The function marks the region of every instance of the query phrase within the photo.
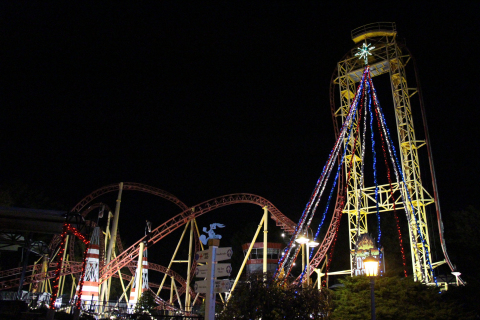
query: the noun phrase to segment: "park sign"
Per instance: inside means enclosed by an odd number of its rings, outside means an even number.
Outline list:
[[[230,247],[224,247],[220,248],[217,248],[216,253],[215,261],[219,261],[228,260],[232,257],[233,253],[232,248]]]
[[[201,251],[198,251],[195,255],[195,261],[198,263],[204,263],[209,261],[209,250],[205,250]]]
[[[220,261],[227,260],[231,258],[233,254],[232,248],[230,247],[225,247],[221,248],[217,248],[216,251],[215,261]],[[198,263],[202,263],[209,262],[209,250],[205,250],[201,251],[198,251],[195,255],[195,261]]]
[[[215,264],[215,277],[223,277],[230,276],[230,275],[232,271],[231,264],[229,263],[217,263],[219,264]],[[198,277],[202,278],[206,278],[207,276],[208,265],[204,265],[200,266],[197,266],[196,270],[195,271],[195,276]]]
[[[375,257],[378,261],[383,252],[383,248],[378,249],[375,245],[374,239],[367,234],[362,234],[358,239],[356,245],[356,249],[351,251],[351,255],[355,257],[354,262],[353,271],[353,275],[356,276],[361,275],[365,275],[364,259],[369,256]],[[379,267],[382,268],[382,266]]]
[[[231,281],[227,279],[225,280],[215,280],[214,289],[214,293],[221,293],[228,292],[231,288]],[[196,281],[194,287],[194,291],[197,293],[207,293],[209,280],[204,280],[202,281]]]
[[[215,294],[218,293],[228,292],[231,288],[231,284],[230,280],[216,280],[216,277],[228,276],[231,272],[231,264],[219,264],[215,262],[231,259],[233,254],[232,247],[219,248],[219,239],[209,239],[209,249],[196,252],[195,257],[195,261],[198,263],[207,263],[207,266],[198,266],[196,270],[196,275],[199,277],[204,276],[205,280],[195,282],[194,289],[196,293],[206,293],[205,304],[205,320],[215,320]],[[201,271],[203,275],[199,275]]]

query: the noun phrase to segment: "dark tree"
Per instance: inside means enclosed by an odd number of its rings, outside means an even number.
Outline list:
[[[141,313],[139,314],[146,313],[150,313],[152,312],[154,308],[158,306],[155,302],[155,300],[152,294],[148,291],[144,292],[143,292],[141,296],[138,300],[136,304],[134,309],[135,313]]]
[[[218,318],[219,320],[234,319],[260,319],[264,320],[277,319],[329,319],[330,311],[330,295],[328,290],[319,291],[315,288],[310,287],[306,288],[302,288],[295,285],[287,284],[283,285],[269,277],[265,282],[262,274],[253,274],[245,281],[238,285],[223,311]]]
[[[469,289],[463,288],[453,288],[446,292],[441,293],[437,287],[424,285],[414,281],[410,278],[390,277],[383,276],[375,280],[375,294],[376,316],[378,320],[387,319],[433,319],[438,320],[475,319],[475,313],[472,306],[467,306],[461,302],[461,296],[467,297]],[[344,286],[335,290],[334,294],[332,319],[344,320],[365,319],[370,319],[370,280],[365,277],[347,277],[341,281]]]

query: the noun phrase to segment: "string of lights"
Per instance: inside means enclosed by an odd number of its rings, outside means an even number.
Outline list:
[[[380,120],[378,116],[376,116],[377,122],[377,126],[379,131],[379,135],[381,139],[381,145],[383,153],[385,166],[386,166],[388,183],[389,183],[391,201],[393,205],[393,209],[399,241],[400,248],[402,257],[403,269],[405,277],[407,277],[406,264],[406,260],[402,236],[400,228],[399,220],[398,215],[396,209],[396,204],[395,197],[393,192],[393,188],[391,176],[391,172],[390,167],[388,163],[386,151],[385,140],[381,127]],[[372,120],[373,122],[373,113],[372,115],[370,127],[371,126],[372,137],[374,134],[373,125]],[[377,207],[378,207],[377,192],[376,194]],[[372,144],[374,141],[372,138]],[[371,108],[371,105],[368,106]],[[375,161],[375,155],[374,158]]]
[[[61,236],[60,249],[58,253],[59,259],[57,263],[54,275],[53,285],[52,290],[52,294],[50,300],[50,309],[55,309],[55,303],[57,298],[59,287],[59,281],[63,265],[63,255],[65,248],[65,243],[68,232],[70,232],[75,236],[81,240],[86,246],[83,260],[82,269],[79,288],[79,296],[77,302],[77,308],[80,308],[81,300],[80,298],[85,274],[85,268],[86,264],[87,252],[89,245],[90,241],[85,238],[79,231],[68,223],[65,222],[63,227]]]
[[[371,142],[373,161],[373,173],[375,189],[375,202],[376,206],[377,228],[377,248],[381,248],[381,224],[379,207],[378,196],[378,184],[377,175],[376,156],[375,141],[374,137],[373,122],[373,115],[371,109],[372,98],[371,93],[370,83],[368,81],[367,85],[368,89],[368,98],[369,96],[368,104],[368,108],[370,116],[370,123],[369,121],[371,137]],[[382,251],[379,251],[379,265],[382,266],[383,258]],[[383,275],[383,268],[380,268],[380,274]]]
[[[366,134],[367,128],[366,123],[368,115],[368,108],[364,107],[365,112],[364,117],[362,140],[361,151],[361,163],[360,178],[359,191],[357,194],[357,203],[360,203],[361,199],[362,192],[362,188],[364,184],[364,177],[365,173],[364,169],[365,165],[365,154]],[[357,209],[357,240],[360,235],[360,225],[361,213],[361,209],[359,206]],[[362,104],[365,105],[365,99],[368,98],[369,90],[368,85],[368,81],[363,89],[364,92],[363,97]],[[367,95],[364,94],[367,89]]]
[[[359,97],[360,97],[359,93],[364,91],[361,85],[357,90],[357,92],[354,101],[351,106],[349,113],[342,127],[341,132],[337,140],[339,143],[345,139],[339,139],[342,138],[348,133],[347,141],[347,145],[350,139],[353,126],[354,126],[356,113],[358,105]],[[347,149],[345,148],[340,162],[337,168],[337,172],[334,179],[334,183],[331,189],[327,203],[326,208],[323,214],[321,223],[320,224],[315,235],[314,240],[316,240],[324,221],[338,179],[339,173],[343,164]],[[299,246],[296,250],[295,255],[292,257],[292,261],[296,261],[300,248]],[[335,145],[334,150],[336,147],[336,152],[337,156],[340,149],[341,143]],[[285,273],[288,275],[291,270],[292,263],[290,262],[289,267]],[[300,284],[303,278],[305,271],[304,269],[301,275]],[[315,207],[318,206],[320,199],[319,197],[316,202]],[[309,258],[311,258],[311,252],[310,254]],[[362,78],[364,78],[365,72]],[[326,184],[323,187],[324,190]]]
[[[391,172],[387,159],[387,149],[399,185],[404,187],[400,194],[405,208],[410,208],[415,213],[410,193],[406,188],[405,178],[400,166],[392,140],[371,78],[370,69],[367,64],[357,90],[354,101],[344,122],[334,147],[330,152],[329,157],[292,237],[278,265],[275,274],[277,278],[279,271],[284,270],[285,278],[289,275],[292,266],[300,251],[300,246],[295,247],[294,243],[300,232],[309,227],[314,216],[321,198],[325,190],[327,181],[330,177],[333,170],[333,159],[338,158],[341,142],[345,145],[320,223],[314,237],[316,241],[324,223],[331,201],[332,196],[338,181],[340,171],[345,161],[347,149],[356,150],[359,138],[361,139],[360,154],[361,160],[360,175],[360,190],[356,197],[361,196],[365,175],[365,168],[366,138],[368,129],[370,129],[371,146],[373,157],[373,177],[375,188],[375,198],[377,229],[377,247],[381,249],[381,222],[379,202],[379,193],[375,136],[373,128],[374,114],[372,110],[372,101],[381,141],[381,146],[384,157],[390,189],[390,197],[394,199]],[[403,244],[399,221],[394,201],[393,206],[395,219],[405,276],[407,276],[405,252]],[[424,250],[426,260],[433,275],[429,252],[421,232],[417,217],[414,214],[415,226]],[[326,273],[328,273],[332,260],[335,247],[338,237],[339,223],[337,223],[326,264]],[[354,157],[352,156],[346,166],[347,176],[347,181],[351,179]],[[357,208],[357,238],[360,232],[360,208]],[[342,198],[338,220],[341,220],[346,200]],[[303,269],[300,278],[301,284],[307,269]],[[353,147],[350,141],[352,133],[354,133]],[[363,119],[363,131],[358,124],[355,128],[355,123],[361,124]],[[348,183],[344,187],[343,194],[347,193]],[[416,244],[416,240],[411,232],[412,243]],[[380,252],[379,261],[382,265],[383,256]],[[309,260],[314,252],[308,252]],[[407,220],[411,223],[409,215],[407,210]],[[296,247],[293,256],[291,250]],[[412,246],[419,250],[417,245]],[[358,113],[357,123],[355,118]],[[366,124],[369,119],[369,127]],[[356,200],[360,203],[360,197]]]
[[[352,106],[341,129],[342,134],[340,134],[330,154],[326,164],[323,169],[320,177],[309,201],[300,220],[295,229],[295,231],[283,253],[275,272],[275,278],[279,276],[280,271],[287,265],[288,273],[299,252],[299,248],[296,249],[295,254],[291,257],[291,251],[294,246],[294,241],[297,239],[299,231],[303,230],[305,218],[310,211],[311,205],[316,199],[315,206],[307,227],[309,226],[315,212],[329,176],[333,167],[334,161],[337,157],[343,139],[341,139],[346,131],[347,125],[349,123],[349,119],[355,116],[355,110],[353,106],[357,104],[352,104]],[[321,194],[317,197],[318,193],[321,188]],[[354,100],[357,100],[359,90]],[[325,179],[325,174],[327,171],[327,179]]]
[[[403,173],[400,167],[395,147],[391,138],[391,136],[384,117],[383,112],[377,98],[376,92],[374,87],[372,86],[374,102],[374,104],[377,114],[380,118],[380,122],[383,130],[386,134],[387,139],[386,139],[389,150],[391,157],[393,156],[396,162],[392,160],[397,177],[397,182],[399,182],[398,176],[400,176],[404,186],[403,190],[407,197],[409,206],[412,211],[412,215],[415,220],[415,226],[421,242],[425,255],[426,261],[433,276],[435,284],[438,287],[437,279],[433,272],[433,267],[431,263],[430,255],[424,238],[421,232],[419,224],[418,219],[414,213],[415,211],[409,190],[406,187],[406,181]],[[406,212],[408,218],[408,208],[406,204],[402,193],[401,192]],[[416,238],[413,234],[413,229],[412,231],[412,239],[415,242],[411,242],[417,244]],[[420,264],[422,264],[421,259],[418,259]],[[370,79],[370,83],[372,84],[372,80]],[[417,246],[414,247],[418,250]]]
[[[52,294],[51,293],[50,304],[50,309],[55,309],[55,304],[58,292],[59,281],[62,267],[63,265],[63,254],[65,249],[65,245],[66,237],[68,232],[68,228],[69,224],[65,223],[62,230],[60,248],[59,253],[58,251],[59,260],[56,267],[55,274],[53,281]]]
[[[340,223],[337,223],[334,238],[330,248],[330,253],[328,257],[326,266],[326,270],[325,274],[327,275],[330,267],[333,256],[334,250],[337,240]],[[353,155],[350,159],[350,162],[348,166],[348,170],[347,181],[351,180],[350,179],[353,167],[353,162],[354,158]],[[369,75],[369,66],[367,65],[364,71],[364,75],[362,78],[359,88],[363,86],[365,79],[365,74]],[[358,139],[359,126],[357,126],[356,131],[354,142],[352,150],[355,150]],[[360,103],[358,123],[361,123],[362,113],[364,105]],[[343,209],[345,205],[345,199],[343,199],[341,205],[342,210],[340,212],[338,220],[341,221],[341,217],[343,216]],[[342,194],[345,194],[347,192],[348,184],[345,184],[344,189]]]

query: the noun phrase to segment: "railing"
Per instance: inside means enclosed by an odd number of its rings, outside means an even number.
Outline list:
[[[351,35],[352,39],[354,39],[363,34],[371,32],[396,32],[396,26],[395,22],[376,22],[359,27],[351,31]]]
[[[81,312],[87,314],[104,318],[114,317],[116,319],[137,319],[138,314],[135,309],[135,305],[124,302],[119,302],[115,300],[102,302],[91,300],[83,300],[81,306]],[[48,308],[50,294],[44,293],[39,293],[23,292],[21,296],[17,296],[17,292],[3,292],[0,300],[21,300],[26,302],[31,311]],[[204,320],[203,316],[198,314],[199,306],[192,307],[190,311],[184,310],[174,310],[165,306],[159,306],[149,312],[152,319],[165,319]],[[72,300],[66,295],[57,299],[56,306],[56,311],[72,314],[76,306],[76,299]]]

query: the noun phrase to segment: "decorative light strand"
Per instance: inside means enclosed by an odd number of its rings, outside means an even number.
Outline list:
[[[51,309],[55,309],[55,304],[57,297],[59,286],[59,281],[63,265],[63,255],[65,248],[65,244],[67,233],[71,232],[83,242],[86,246],[87,250],[89,246],[90,241],[86,240],[86,238],[75,228],[68,223],[66,221],[63,226],[61,237],[60,249],[58,253],[59,259],[56,266],[53,283],[51,299],[50,300],[50,305],[49,305]],[[85,251],[82,270],[82,287],[83,285],[84,273],[86,261],[86,251]]]
[[[396,178],[397,183],[401,191],[400,193],[403,205],[404,205],[407,221],[410,226],[411,222],[410,216],[408,213],[408,206],[404,194],[409,192],[406,188],[401,188],[401,183],[403,175],[398,159],[396,155],[396,150],[391,139],[389,134],[389,130],[384,121],[383,114],[382,110],[378,108],[379,104],[376,98],[376,93],[373,87],[374,95],[374,101],[375,111],[377,118],[378,126],[382,128],[381,134],[383,130],[382,139],[385,137],[385,140],[382,140],[382,148],[384,147],[385,141],[390,156],[390,160],[392,164]],[[410,236],[414,249],[418,252],[417,240],[413,233],[413,230],[410,230]],[[404,186],[406,185],[404,182]]]
[[[327,173],[328,178],[333,167],[334,160],[340,148],[343,139],[340,138],[344,137],[350,118],[355,117],[355,107],[358,101],[358,94],[361,89],[359,86],[354,100],[345,121],[342,126],[341,133],[337,139],[334,147],[330,153],[329,157],[315,188],[313,193],[305,209],[299,222],[296,227],[293,235],[291,238],[289,243],[285,249],[282,257],[279,261],[274,277],[277,278],[281,270],[287,266],[287,274],[289,274],[292,263],[297,257],[299,252],[299,248],[295,249],[295,253],[292,258],[290,256],[293,245],[298,236],[299,231],[303,230],[305,219],[310,211],[312,202],[317,198],[315,203],[314,210],[309,220],[308,227],[314,214],[326,184],[325,173]],[[317,196],[322,185],[320,196],[318,198]],[[363,80],[365,74],[362,77]]]
[[[58,288],[61,271],[63,263],[63,253],[65,249],[65,242],[68,229],[68,224],[66,223],[65,222],[62,230],[60,247],[59,254],[58,252],[59,259],[57,263],[54,275],[53,285],[52,290],[52,294],[50,300],[50,309],[55,309],[55,304],[58,292]]]
[[[342,126],[341,135],[340,133],[339,138],[344,137],[347,132],[348,136],[346,142],[346,146],[349,143],[353,126],[355,122],[356,111],[358,107],[358,101],[359,93],[362,92],[363,97],[363,80],[365,76],[365,72],[363,73],[361,84],[357,90],[356,96],[351,106],[348,117],[347,117]],[[326,208],[323,215],[322,220],[319,226],[315,235],[314,240],[316,240],[322,226],[331,201],[332,195],[335,189],[336,184],[338,180],[339,173],[343,164],[347,149],[348,148],[344,148],[341,160],[337,168],[337,172],[327,202]],[[305,270],[301,274],[299,283],[302,282]],[[299,248],[297,248],[295,258],[295,260],[299,252]],[[350,124],[347,131],[346,128],[347,128],[346,124]],[[313,252],[309,254],[310,259]],[[352,168],[351,163],[350,164],[349,168]],[[321,199],[318,199],[316,205],[318,205],[318,201]],[[351,117],[351,123],[349,121]],[[341,139],[337,139],[338,142]],[[288,271],[287,275],[290,273]]]
[[[339,174],[343,165],[347,149],[348,148],[344,148],[344,153],[343,151],[342,157],[338,166],[336,175],[329,196],[325,210],[323,214],[321,222],[318,227],[317,231],[313,240],[316,241],[322,227],[331,202],[331,199],[335,189],[338,180]],[[361,105],[364,97],[364,89],[363,85],[364,81],[363,80],[365,76],[365,71],[360,84],[357,93],[362,91],[362,96],[360,101]],[[345,144],[348,145],[350,140],[352,130],[355,120],[354,116],[353,118],[350,127],[348,131],[348,137]],[[356,112],[358,106],[358,101],[356,100],[352,103],[352,107],[354,104]],[[313,250],[310,254],[309,259],[311,259],[313,254]],[[349,173],[353,167],[350,163],[350,169]],[[301,281],[304,273],[302,273],[300,280]],[[336,228],[335,238],[337,233],[338,229]],[[342,203],[341,207],[343,208],[344,204]],[[341,219],[341,215],[340,217],[339,219]]]
[[[402,259],[404,275],[407,277],[406,260],[402,237],[399,220],[396,208],[396,200],[394,195],[393,190],[390,167],[388,163],[386,151],[385,140],[381,127],[380,120],[377,113],[377,109],[374,110],[377,115],[377,125],[381,139],[382,144],[381,145],[383,153],[385,166],[386,166],[390,195],[393,206],[393,211],[396,223],[397,233],[398,233],[399,243]],[[370,125],[371,127],[372,137],[374,135],[372,120]],[[374,143],[374,139],[372,138],[372,143]],[[374,160],[375,158],[375,150],[374,152]],[[372,119],[373,121],[373,113],[372,115]],[[371,108],[371,105],[368,106]],[[377,193],[376,198],[377,200]],[[378,201],[377,206],[378,208]],[[373,86],[373,80],[372,83]]]
[[[395,146],[393,144],[388,127],[386,126],[386,122],[381,108],[379,103],[376,97],[376,93],[374,88],[372,87],[374,94],[374,105],[378,110],[377,117],[380,113],[382,128],[386,133],[387,138],[388,136],[387,143],[393,150],[393,154],[397,162],[397,168],[402,180],[404,187],[405,194],[407,195],[408,202],[411,208],[413,216],[415,220],[415,225],[422,244],[422,247],[425,253],[425,258],[434,279],[435,284],[438,287],[436,276],[434,275],[433,268],[430,257],[427,245],[426,246],[425,240],[421,232],[418,220],[416,216],[415,211],[408,188],[406,186],[406,180],[399,164],[400,164],[397,157],[396,152]],[[418,259],[420,266],[422,266],[421,259]],[[408,217],[408,210],[406,205],[405,208]],[[389,147],[389,152],[391,151]],[[416,238],[415,241],[416,244]]]
[[[366,135],[367,128],[366,124],[368,113],[368,109],[366,106],[366,100],[370,91],[368,90],[368,81],[364,81],[366,82],[364,86],[364,92],[367,90],[367,95],[364,94],[363,101],[362,101],[364,108],[365,112],[363,122],[363,130],[361,148],[361,165],[360,176],[359,191],[357,194],[357,198],[356,202],[359,203],[361,202],[361,196],[363,192],[362,188],[364,184],[364,169],[365,165]],[[357,226],[356,243],[360,235],[361,206],[358,206],[357,211]],[[355,258],[354,262],[356,265],[356,252],[358,248],[355,242]]]
[[[375,202],[376,206],[377,228],[377,247],[379,250],[379,265],[382,266],[383,261],[383,257],[381,249],[381,224],[379,207],[378,196],[378,182],[377,177],[376,156],[375,143],[373,125],[373,115],[371,110],[371,106],[372,100],[370,82],[367,82],[369,100],[368,101],[368,108],[370,116],[370,121],[369,121],[371,136],[371,143],[373,159],[373,173],[375,189]],[[384,268],[380,267],[380,275],[383,276],[383,269]],[[371,76],[368,78],[371,79]]]
[[[333,256],[334,250],[338,236],[338,232],[342,215],[343,215],[343,211],[345,204],[345,199],[343,199],[341,205],[341,211],[340,211],[333,242],[330,248],[330,255],[329,255],[326,267],[326,275],[327,275],[330,267]],[[352,155],[350,161],[347,179],[346,181],[350,181],[351,174],[353,167],[353,161],[354,157]],[[356,131],[354,142],[352,150],[355,150],[358,138],[358,134],[359,126],[357,126]],[[361,123],[362,112],[363,110],[363,104],[360,105],[358,123]],[[364,71],[364,75],[369,73],[369,67],[367,64]],[[346,193],[349,184],[345,184],[344,189],[342,194]],[[365,78],[362,77],[362,84]]]

